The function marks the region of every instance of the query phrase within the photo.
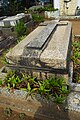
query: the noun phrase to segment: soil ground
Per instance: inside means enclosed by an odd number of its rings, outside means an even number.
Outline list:
[[[80,120],[80,113],[69,111],[71,112],[66,111],[68,112],[64,111],[63,112],[63,107],[62,110],[58,110],[60,109],[57,107],[53,109],[55,109],[54,116],[56,117],[52,120]],[[25,115],[26,116],[22,119],[20,117],[20,113],[18,112],[12,111],[12,113],[10,117],[6,116],[4,112],[4,106],[0,106],[0,120],[40,120],[41,119],[33,118],[29,117]],[[72,23],[72,29],[73,35],[79,35],[80,33],[80,20],[70,20]],[[4,64],[3,65],[0,61],[0,66],[1,68]]]
[[[71,23],[72,21],[72,29],[73,35],[80,35],[80,20],[70,20]]]

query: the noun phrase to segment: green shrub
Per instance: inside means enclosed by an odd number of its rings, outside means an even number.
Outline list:
[[[4,82],[5,80],[4,84],[10,89],[11,88],[17,88],[17,87],[21,82],[21,80],[20,75],[21,77],[20,73],[18,77],[17,73],[18,75],[17,71],[9,71],[5,77]]]
[[[5,116],[7,117],[11,117],[12,113],[12,110],[9,108],[5,108],[4,111]]]
[[[45,7],[44,6],[43,11],[56,11],[59,10],[52,7]]]
[[[20,120],[25,120],[25,114],[24,113],[20,113],[19,118],[20,116]]]
[[[35,77],[29,76],[23,73],[21,73],[17,71],[9,71],[9,74],[8,72],[6,78],[5,76],[4,83],[1,79],[0,82],[0,86],[2,86],[2,85],[7,87],[9,89],[18,89],[27,91],[28,93],[26,97],[29,95],[31,95],[31,96],[37,93],[38,93],[42,96],[48,98],[46,99],[50,99],[52,97],[56,99],[54,100],[58,103],[62,103],[62,102],[65,98],[69,91],[67,88],[67,86],[65,82],[63,77],[52,77],[49,79],[43,80],[39,80]]]
[[[38,14],[32,14],[32,17],[34,21],[35,22],[40,23],[38,22],[43,22],[44,21],[44,17]]]
[[[16,28],[17,36],[19,37],[26,34],[26,30],[27,30],[25,26],[23,21],[22,21],[18,23],[17,22]]]
[[[41,12],[44,11],[54,11],[59,10],[54,8],[54,6],[53,8],[51,4],[49,4],[45,6],[37,9],[37,11]]]
[[[73,81],[79,83],[80,83],[80,41],[78,40],[79,41],[75,40],[73,43],[73,56],[72,54],[71,58],[74,64],[74,72],[73,77],[74,77]]]
[[[42,7],[34,6],[30,8],[32,9],[27,10],[33,13],[35,11],[41,12],[44,11],[54,11],[59,10],[54,8],[54,6],[53,8],[51,4],[49,4],[43,7],[41,6]]]
[[[27,31],[26,35],[21,36],[18,38],[17,43],[18,43],[24,39],[25,38],[27,37],[25,36],[30,32]]]

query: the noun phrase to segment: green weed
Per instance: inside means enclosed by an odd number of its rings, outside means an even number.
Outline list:
[[[12,89],[10,88],[14,89],[18,89],[22,90],[27,91],[28,95],[27,93],[27,98],[29,95],[32,96],[37,93],[38,93],[42,96],[47,97],[45,98],[50,99],[51,95],[53,97],[55,97],[55,101],[59,103],[61,103],[61,101],[63,101],[65,97],[69,92],[69,89],[68,91],[67,86],[65,82],[63,77],[58,77],[60,76],[55,77],[51,77],[51,78],[44,80],[37,80],[37,78],[35,77],[30,76],[22,73],[20,73],[16,71],[9,71],[7,74],[7,75],[4,80],[4,84],[1,79],[0,82],[0,86],[5,85],[3,86],[7,86],[7,88]]]
[[[24,113],[20,113],[19,117],[20,117],[21,120],[24,120],[25,118],[25,114]]]
[[[32,17],[34,21],[35,22],[39,23],[44,21],[44,17],[38,14],[32,14]]]
[[[4,114],[8,117],[10,117],[12,113],[12,110],[10,108],[6,108],[5,110],[4,108]]]
[[[74,82],[80,83],[80,41],[74,41],[73,44],[72,48],[73,46],[73,56],[72,54],[71,58],[74,64],[74,73],[73,78],[74,76],[73,80],[74,78]]]

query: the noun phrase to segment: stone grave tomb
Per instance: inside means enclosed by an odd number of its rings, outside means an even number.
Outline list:
[[[3,34],[1,30],[0,31],[0,54],[5,50],[3,49],[7,49],[10,45],[16,41],[16,40],[17,39],[12,36],[8,36]]]
[[[7,53],[6,57],[9,64],[7,66],[11,69],[17,69],[24,70],[28,73],[32,75],[36,75],[38,78],[43,79],[47,78],[52,75],[54,74],[61,75],[65,76],[68,80],[69,70],[70,58],[71,48],[72,32],[71,27],[71,23],[67,21],[57,21],[51,20],[53,21],[49,21],[42,23],[33,31],[23,40],[15,46],[12,50]]]
[[[6,17],[5,15],[5,17],[1,17],[0,20],[0,29],[4,35],[17,37],[17,34],[15,26],[18,24],[16,23],[20,23],[18,22],[23,21],[25,26],[28,28],[28,26],[31,30],[33,26],[33,22],[31,14],[27,14],[21,13],[19,14],[18,14],[14,16],[10,16]]]
[[[43,79],[48,78],[53,75],[61,75],[65,77],[66,77],[66,82],[68,82],[69,76],[70,58],[71,50],[72,32],[71,27],[71,23],[67,21],[57,21],[51,20],[53,21],[49,21],[42,23],[24,39],[19,43],[11,50],[6,54],[6,56],[8,63],[6,66],[6,68],[14,70],[14,69],[18,70],[23,71],[30,75],[36,75],[39,79]],[[12,92],[6,88],[4,87],[0,87],[0,104],[1,106],[5,105],[5,106],[10,108],[13,110],[21,112],[19,113],[24,113],[28,116],[35,117],[39,119],[49,120],[58,119],[64,120],[65,118],[67,119],[68,118],[68,114],[61,108],[60,110],[56,109],[55,103],[54,103],[52,99],[51,100],[47,100],[47,99],[43,97],[38,94],[34,94],[36,95],[32,97],[30,96],[27,97],[28,93],[27,91],[19,90],[17,89]],[[2,73],[3,69],[1,70],[0,71],[0,76],[1,78],[5,77],[6,73]],[[63,108],[64,108],[66,103],[64,101]]]

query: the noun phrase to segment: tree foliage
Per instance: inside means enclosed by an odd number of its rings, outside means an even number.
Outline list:
[[[4,7],[4,14],[7,15],[16,15],[16,14],[24,11],[25,7],[25,0],[24,1],[22,0],[9,0],[9,3],[7,7]]]

